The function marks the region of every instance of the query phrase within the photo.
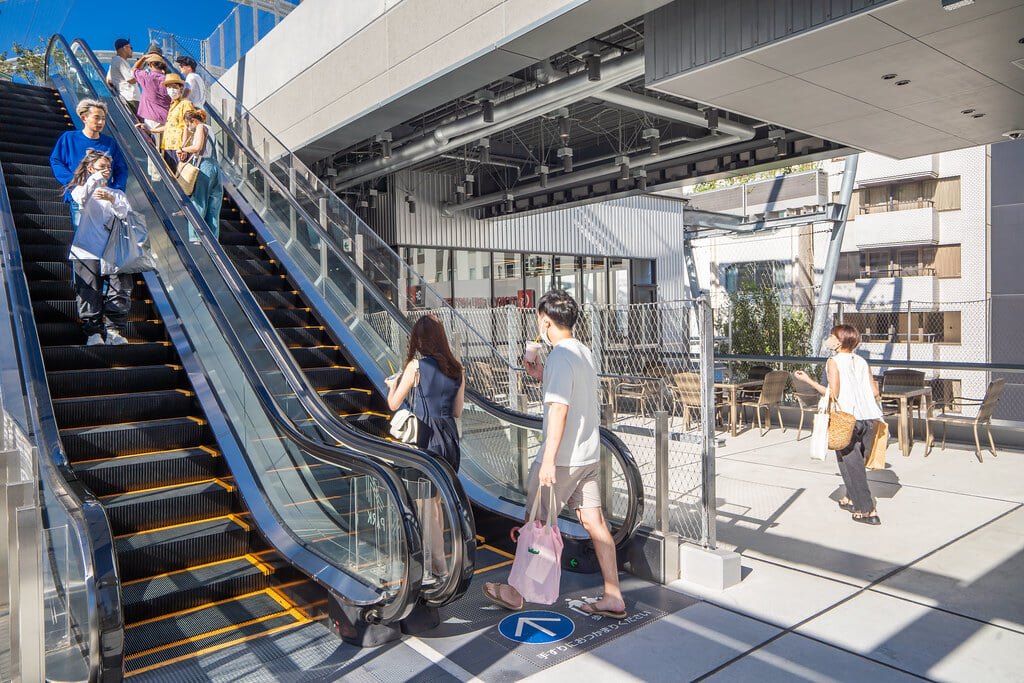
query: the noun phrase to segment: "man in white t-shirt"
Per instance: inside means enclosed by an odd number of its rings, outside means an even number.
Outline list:
[[[206,86],[200,75],[196,73],[197,62],[191,57],[186,55],[181,55],[175,60],[185,78],[184,96],[191,101],[195,108],[201,110],[204,108],[206,99]]]
[[[571,335],[579,313],[576,301],[564,290],[554,289],[543,295],[538,304],[538,327],[546,343],[552,346],[546,365],[524,358],[524,365],[531,376],[543,381],[544,418],[543,423],[543,449],[534,460],[528,477],[526,510],[530,510],[541,487],[551,486],[554,490],[556,515],[567,505],[576,511],[582,525],[591,536],[604,580],[604,595],[599,601],[580,607],[588,613],[619,619],[627,617],[619,585],[615,545],[603,515],[600,490],[600,386],[590,349]],[[508,584],[487,582],[483,589],[485,596],[496,604],[515,611],[523,607],[523,599],[517,590]],[[546,519],[548,495],[541,496],[539,519]]]
[[[111,62],[107,75],[107,83],[112,88],[116,88],[118,92],[126,102],[133,112],[137,112],[140,98],[140,90],[134,78],[132,66],[128,60],[132,55],[132,48],[129,39],[119,38],[114,42],[115,55]]]

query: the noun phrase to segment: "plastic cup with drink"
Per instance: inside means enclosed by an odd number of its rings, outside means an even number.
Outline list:
[[[527,363],[536,363],[540,350],[542,346],[539,342],[541,336],[539,333],[537,337],[533,342],[528,342],[525,346],[523,358]]]

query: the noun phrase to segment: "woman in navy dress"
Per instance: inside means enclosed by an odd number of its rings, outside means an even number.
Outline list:
[[[397,410],[411,393],[412,409],[418,420],[417,447],[436,459],[445,460],[457,473],[460,462],[460,441],[455,419],[462,414],[464,403],[465,378],[462,366],[451,352],[443,326],[435,316],[429,315],[419,319],[412,328],[406,366],[401,376],[385,380],[389,388],[387,401],[391,411]],[[417,500],[426,546],[427,566],[437,578],[447,574],[446,552],[440,499],[434,491],[427,490],[414,493]]]
[[[459,436],[455,420],[463,411],[465,385],[463,367],[451,352],[443,326],[435,316],[429,315],[419,319],[412,328],[406,366],[400,378],[386,380],[389,389],[388,404],[392,411],[397,410],[411,393],[412,410],[419,421],[417,446],[432,456],[445,461],[458,471],[460,460]],[[422,357],[416,361],[417,353]]]

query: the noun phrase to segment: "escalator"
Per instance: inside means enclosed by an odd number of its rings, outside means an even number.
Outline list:
[[[141,276],[134,283],[126,346],[87,346],[77,318],[70,263],[66,259],[72,234],[69,210],[47,161],[58,135],[74,126],[57,93],[52,89],[0,82],[0,161],[13,212],[59,434],[76,476],[97,495],[107,514],[116,546],[124,624],[125,674],[144,674],[167,662],[263,636],[299,628],[325,616],[323,592],[266,545],[239,496],[176,351],[170,343]]]

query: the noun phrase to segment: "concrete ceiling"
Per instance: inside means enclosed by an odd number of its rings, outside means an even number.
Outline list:
[[[1024,44],[1024,0],[982,0],[958,10],[944,11],[939,0],[902,0],[863,14],[659,82],[648,87],[898,159],[1006,140],[1001,134],[1012,129],[1024,129],[1024,65]],[[885,74],[896,74],[895,79],[883,80]]]

